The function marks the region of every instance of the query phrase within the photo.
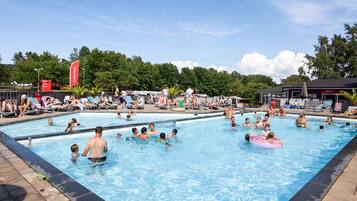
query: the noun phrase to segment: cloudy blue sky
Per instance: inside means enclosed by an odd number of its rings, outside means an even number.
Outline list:
[[[85,0],[0,0],[0,52],[2,59],[2,63],[10,63],[15,51],[32,51],[41,52],[47,50],[67,59],[71,50],[75,47],[86,45],[90,48],[97,47],[104,50],[114,50],[122,52],[128,56],[139,55],[146,61],[155,63],[172,62],[180,67],[187,66],[202,66],[228,70],[236,70],[243,73],[261,73],[271,76],[276,80],[294,72],[302,62],[304,54],[311,54],[318,35],[332,36],[333,33],[343,33],[343,23],[357,22],[357,0],[324,0],[319,1],[299,0],[269,0],[263,1],[239,0],[198,0],[194,1],[182,0],[129,0],[109,0],[105,1]]]

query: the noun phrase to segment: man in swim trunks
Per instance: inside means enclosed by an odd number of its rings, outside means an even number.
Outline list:
[[[297,127],[306,128],[308,127],[308,123],[306,118],[304,114],[301,114],[296,120],[296,125]]]
[[[89,154],[90,152],[88,159],[93,162],[96,163],[100,162],[104,162],[106,159],[105,153],[107,152],[107,143],[105,140],[101,138],[103,129],[102,127],[96,127],[95,132],[95,136],[89,139],[85,148],[82,154],[83,157],[86,157],[89,151]]]

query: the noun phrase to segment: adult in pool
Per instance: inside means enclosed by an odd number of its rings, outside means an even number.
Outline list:
[[[333,125],[333,123],[332,116],[328,116],[330,117],[327,117],[326,121],[324,123],[328,125]]]
[[[301,115],[297,118],[295,123],[297,127],[306,128],[308,128],[308,122],[304,114],[299,114]]]
[[[88,140],[85,148],[82,154],[83,157],[86,157],[89,152],[89,156],[88,159],[94,163],[99,163],[104,162],[107,158],[105,155],[106,152],[107,154],[108,149],[106,140],[102,139],[102,134],[103,128],[101,127],[96,127],[95,132],[95,136],[91,138]]]
[[[156,130],[155,125],[152,121],[149,125],[149,128],[148,135],[154,136],[159,134],[160,133]]]

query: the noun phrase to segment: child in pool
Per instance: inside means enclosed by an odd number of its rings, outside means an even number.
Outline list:
[[[75,164],[77,160],[78,156],[79,158],[79,152],[78,154],[79,150],[79,146],[77,144],[73,144],[71,147],[71,159],[72,163],[73,163]]]
[[[53,126],[54,124],[53,120],[50,116],[48,119],[48,124],[49,126]]]

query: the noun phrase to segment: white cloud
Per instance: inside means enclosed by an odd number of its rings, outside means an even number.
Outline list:
[[[179,25],[177,26],[183,30],[191,32],[198,34],[200,34],[212,36],[221,36],[221,37],[225,36],[234,35],[240,33],[240,29],[236,27],[226,28],[228,27],[215,27],[211,25],[200,25],[200,26],[185,22],[184,22],[177,24]]]
[[[223,71],[227,71],[227,67],[223,66],[209,65],[208,68],[212,68],[218,71],[219,72]]]
[[[356,14],[357,10],[357,1],[353,0],[322,0],[318,1],[300,0],[271,0],[273,6],[287,17],[287,20],[294,26],[298,28],[314,28],[335,29],[343,26],[343,23],[347,23],[351,22],[355,20],[357,16]]]
[[[273,78],[276,82],[280,82],[280,79],[288,76],[292,74],[296,74],[299,67],[305,67],[306,58],[305,60],[305,54],[301,53],[296,54],[288,50],[284,50],[279,52],[277,56],[271,59],[268,58],[264,55],[257,52],[249,53],[245,54],[237,65],[236,71],[245,74],[261,74],[269,76]]]
[[[181,73],[181,69],[186,67],[192,69],[195,67],[196,67],[200,66],[198,62],[196,62],[188,60],[184,61],[179,60],[177,61],[172,61],[171,64],[175,65]],[[225,71],[227,68],[223,66],[209,65],[210,66],[206,66],[206,68],[212,68],[220,72],[221,71]]]
[[[173,61],[170,63],[174,65],[179,69],[177,70],[181,71],[181,69],[186,67],[192,69],[195,67],[199,66],[198,62],[194,62],[189,60],[184,61],[178,60],[177,61]]]

